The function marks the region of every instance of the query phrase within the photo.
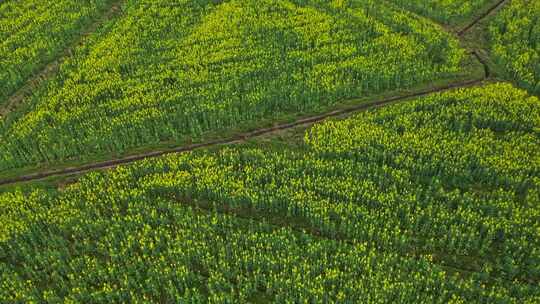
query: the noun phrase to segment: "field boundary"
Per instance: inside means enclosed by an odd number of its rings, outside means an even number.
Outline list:
[[[196,144],[184,145],[173,148],[132,155],[126,157],[56,170],[41,172],[0,180],[0,186],[15,184],[15,183],[42,180],[46,178],[58,176],[78,174],[94,170],[110,169],[122,165],[127,164],[146,159],[154,158],[170,154],[174,154],[187,152],[203,148],[241,143],[254,138],[302,126],[308,126],[321,121],[331,118],[380,107],[414,98],[447,91],[457,89],[470,87],[481,84],[487,80],[485,76],[478,79],[458,82],[434,88],[422,90],[404,95],[390,97],[375,101],[363,103],[345,108],[328,112],[323,114],[311,116],[299,119],[289,123],[285,123],[274,126],[243,133],[227,138],[219,139]]]
[[[83,43],[84,38],[95,32],[102,25],[121,12],[120,6],[124,0],[114,0],[101,16],[99,16],[85,28],[81,31],[80,35],[76,38],[54,59],[46,64],[33,75],[25,81],[25,83],[6,99],[4,103],[0,105],[0,119],[6,118],[9,114],[31,94],[34,89],[57,73],[63,61],[68,57],[70,57],[76,47]]]
[[[485,12],[479,16],[475,18],[468,24],[456,33],[458,37],[462,37],[463,36],[480,22],[487,17],[500,8],[510,0],[500,0]]]

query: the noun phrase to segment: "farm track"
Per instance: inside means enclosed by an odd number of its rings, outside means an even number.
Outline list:
[[[308,126],[332,117],[338,117],[357,112],[380,107],[408,100],[413,98],[460,88],[471,87],[490,80],[491,73],[488,65],[477,50],[472,50],[471,54],[481,63],[484,68],[484,76],[480,79],[458,82],[447,85],[398,96],[391,97],[376,101],[361,104],[347,108],[332,111],[322,114],[300,119],[290,123],[286,123],[267,128],[263,128],[248,132],[242,133],[232,137],[214,140],[196,144],[184,145],[169,149],[153,151],[105,161],[96,162],[84,165],[64,168],[63,169],[44,171],[0,180],[0,186],[11,185],[18,183],[25,182],[37,181],[52,177],[75,175],[97,170],[111,169],[116,167],[145,159],[154,158],[170,154],[182,153],[215,146],[238,144],[254,138],[279,132],[285,130],[303,126]],[[463,39],[465,34],[482,20],[504,5],[509,0],[501,0],[495,4],[483,14],[475,19],[456,34],[459,39]],[[101,20],[101,22],[113,16],[118,9],[118,4],[122,2],[119,0]],[[92,28],[95,30],[99,24],[97,21]],[[56,60],[56,65],[58,65],[60,60]]]
[[[489,66],[485,60],[481,56],[478,52],[477,50],[473,50],[471,53],[481,64],[483,66],[484,72],[484,79],[486,80],[490,78],[491,76],[491,71]]]
[[[17,106],[22,103],[24,99],[30,95],[34,89],[57,73],[63,61],[72,54],[75,48],[83,43],[85,38],[93,33],[103,24],[121,12],[120,7],[122,0],[116,0],[111,5],[102,15],[92,22],[89,26],[84,29],[79,38],[74,40],[68,47],[61,52],[57,58],[47,64],[40,70],[30,78],[17,91],[7,98],[7,99],[3,106],[0,106],[0,119],[17,108]]]
[[[154,158],[170,154],[187,152],[203,148],[208,148],[214,146],[238,144],[254,138],[279,132],[285,130],[303,126],[308,126],[332,117],[338,117],[357,112],[380,107],[417,97],[421,97],[435,93],[461,88],[471,87],[482,83],[487,80],[484,76],[480,79],[460,82],[417,92],[401,96],[387,98],[373,102],[360,104],[358,105],[296,120],[295,122],[281,124],[271,127],[258,129],[253,131],[242,133],[229,138],[215,140],[202,143],[181,146],[170,149],[149,152],[106,161],[93,163],[76,167],[71,167],[63,169],[36,173],[8,179],[0,180],[0,186],[13,184],[21,182],[26,182],[40,180],[51,177],[84,173],[90,171],[115,168],[120,165],[127,164],[145,159]]]
[[[477,25],[478,23],[496,11],[509,1],[510,0],[501,0],[494,4],[494,5],[481,15],[474,19],[467,25],[462,29],[457,32],[457,36],[460,37],[464,36],[467,32]]]

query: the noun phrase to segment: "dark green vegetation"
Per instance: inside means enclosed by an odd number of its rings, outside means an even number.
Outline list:
[[[472,16],[487,4],[494,2],[489,0],[386,0],[401,7],[434,19],[445,24],[450,24],[465,20],[467,18]]]
[[[500,12],[490,26],[491,51],[495,59],[505,70],[507,79],[515,81],[521,86],[534,93],[540,94],[540,1],[536,0],[512,0],[509,5]]]
[[[312,112],[334,105],[341,99],[375,94],[391,90],[409,88],[436,79],[446,78],[459,72],[465,56],[456,39],[431,22],[403,11],[393,10],[376,1],[308,1],[304,0],[256,1],[137,1],[125,2],[123,16],[95,35],[68,60],[62,65],[60,74],[39,90],[22,113],[15,113],[0,125],[0,171],[33,165],[87,158],[100,153],[120,153],[135,148],[164,142],[198,138],[206,131],[225,131],[265,119],[277,119],[291,113]]]
[[[540,298],[540,205],[540,100],[503,83],[484,87],[454,91],[364,113],[341,121],[327,121],[306,131],[303,145],[224,148],[214,152],[197,152],[144,161],[105,173],[91,173],[62,191],[11,192],[1,195],[0,266],[3,300],[61,300],[101,302],[139,301],[170,302],[190,299],[196,302],[283,302],[287,301],[389,303],[536,303]]]
[[[110,0],[18,0],[14,1],[0,1],[0,107],[5,102],[6,98],[16,90],[29,78],[48,62],[54,59],[77,37],[81,34],[81,29],[102,13],[105,8],[113,1]]]

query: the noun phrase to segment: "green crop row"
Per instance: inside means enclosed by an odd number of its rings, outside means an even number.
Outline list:
[[[437,21],[446,24],[453,24],[472,16],[480,9],[491,1],[489,0],[466,0],[468,1],[460,0],[387,0],[388,2],[392,2],[398,6],[428,17],[432,18]]]
[[[137,147],[186,138],[199,138],[203,132],[227,130],[248,125],[264,119],[273,119],[296,113],[317,111],[344,98],[364,96],[389,90],[405,88],[452,75],[459,71],[464,54],[456,39],[429,21],[414,17],[406,12],[393,10],[375,1],[357,1],[347,4],[336,1],[309,0],[247,1],[133,1],[126,2],[124,16],[92,39],[62,66],[60,75],[37,93],[27,112],[0,123],[0,171],[39,163],[52,162],[114,152],[124,152]]]
[[[513,0],[500,12],[490,26],[490,33],[492,46],[491,50],[498,63],[502,65],[505,69],[507,78],[515,81],[528,90],[537,94],[540,93],[540,1],[536,0]]]
[[[82,28],[100,15],[105,8],[113,1],[110,0],[20,0],[16,1],[0,1],[0,106],[6,98],[22,85],[25,81],[40,69],[45,64],[57,57],[72,40],[80,35]]]
[[[540,100],[503,83],[433,95],[412,102],[371,111],[340,121],[327,121],[305,132],[305,146],[294,148],[226,148],[212,152],[198,152],[147,160],[106,172],[92,172],[60,192],[4,193],[0,199],[0,301],[130,302],[191,302],[237,303],[242,302],[327,303],[537,303],[540,299],[540,143]]]

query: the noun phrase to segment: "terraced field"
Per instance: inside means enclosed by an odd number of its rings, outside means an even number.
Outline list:
[[[56,6],[30,0],[0,2],[1,36],[24,26],[37,33],[17,39],[38,45],[54,31],[60,39],[47,47],[48,57],[38,52],[10,67],[22,75],[16,84],[4,85],[8,107],[0,108],[0,303],[525,303],[540,303],[540,101],[535,94],[536,19],[525,11],[535,7],[536,1],[413,1],[233,0],[225,1],[151,0],[60,2]],[[42,12],[46,23],[30,22],[34,15],[15,19],[32,6]],[[470,42],[481,32],[490,42]],[[33,53],[20,46],[13,46],[20,53]]]

